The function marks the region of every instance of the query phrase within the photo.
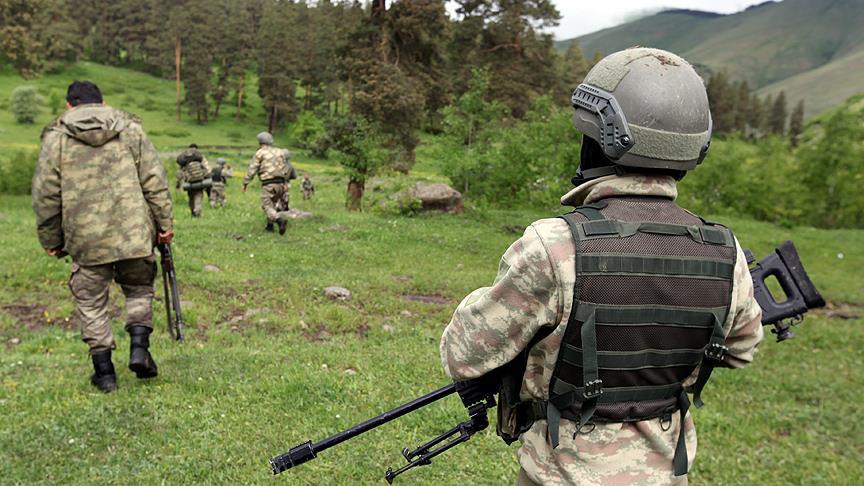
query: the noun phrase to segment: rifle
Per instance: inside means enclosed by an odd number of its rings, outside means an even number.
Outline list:
[[[176,276],[173,258],[169,244],[159,244],[157,247],[161,255],[161,261],[166,313],[167,317],[167,324],[170,334],[178,341],[184,341],[184,326],[182,318],[179,290],[177,285]],[[172,319],[172,308],[174,313],[175,319]]]
[[[505,403],[516,403],[527,358],[527,351],[550,333],[551,329],[537,335],[520,355],[508,364],[477,379],[455,382],[358,424],[344,431],[314,443],[308,440],[269,460],[274,475],[316,458],[318,453],[453,394],[457,392],[468,412],[470,418],[413,450],[404,447],[402,454],[407,464],[395,470],[389,466],[384,477],[390,485],[396,476],[417,466],[430,465],[433,458],[468,440],[476,433],[488,427],[487,410],[496,406],[495,394]],[[754,296],[763,311],[762,326],[772,325],[779,342],[793,337],[790,327],[799,324],[807,310],[824,306],[825,302],[805,271],[793,243],[787,240],[772,253],[761,260],[750,270],[754,286]],[[765,283],[773,275],[779,282],[786,299],[778,302]],[[504,434],[499,429],[499,435],[510,445],[519,436]],[[756,259],[749,250],[745,250],[748,266]]]

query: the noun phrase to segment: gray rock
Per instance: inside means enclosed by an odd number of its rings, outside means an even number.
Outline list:
[[[302,211],[295,209],[290,209],[282,213],[286,217],[290,219],[295,219],[300,220],[309,219],[315,216],[310,212]]]
[[[323,289],[324,295],[332,300],[348,300],[352,297],[352,293],[347,289],[342,287],[333,286]]]
[[[461,213],[463,210],[462,194],[446,184],[440,183],[417,183],[410,191],[411,196],[421,201],[423,211],[441,211],[451,213]]]
[[[212,272],[221,272],[222,270],[218,267],[214,265],[209,264],[205,264],[203,267],[204,272],[205,271]]]

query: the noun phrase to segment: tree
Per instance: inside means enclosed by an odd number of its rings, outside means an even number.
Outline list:
[[[585,58],[582,50],[577,40],[573,40],[570,44],[564,56],[563,77],[569,91],[571,92],[583,81],[589,70],[588,62]]]
[[[379,137],[380,129],[367,121],[363,117],[352,114],[331,118],[328,125],[328,136],[332,148],[339,153],[339,160],[348,175],[346,206],[350,211],[361,211],[366,181],[384,164],[387,157],[385,153],[381,148],[381,141]]]
[[[457,0],[458,7],[457,12],[461,17],[460,23],[466,23],[466,29],[456,36],[460,40],[469,35],[474,35],[470,42],[461,48],[474,50],[472,54],[460,56],[474,60],[473,64],[460,66],[456,68],[470,71],[474,67],[486,67],[489,71],[491,80],[489,97],[505,102],[515,117],[523,117],[533,99],[544,94],[550,94],[559,84],[552,36],[542,30],[557,25],[560,15],[550,0]],[[471,74],[463,74],[463,79],[469,79]]]
[[[713,121],[713,129],[715,133],[719,135],[731,133],[734,129],[735,125],[735,105],[737,97],[737,92],[731,84],[725,71],[720,71],[711,74],[706,84],[706,88]]]
[[[293,45],[298,43],[286,33],[290,33],[294,18],[296,5],[289,2],[269,2],[265,4],[256,41],[256,52],[259,82],[258,89],[267,117],[267,128],[272,134],[282,122],[297,113],[298,105],[295,95],[297,72],[299,62],[296,57],[297,52]]]
[[[33,124],[41,111],[41,106],[42,100],[34,86],[17,86],[12,92],[10,99],[9,109],[12,112],[17,123],[26,124]]]
[[[786,128],[787,111],[785,91],[781,91],[774,100],[771,109],[769,117],[769,123],[770,133],[778,135],[784,135]]]
[[[790,118],[789,129],[790,141],[792,146],[795,148],[798,144],[800,136],[803,130],[804,122],[804,101],[800,100]]]

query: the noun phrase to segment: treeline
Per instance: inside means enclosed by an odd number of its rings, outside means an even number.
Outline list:
[[[747,81],[732,81],[724,70],[708,75],[706,87],[712,112],[715,135],[737,135],[751,140],[772,136],[788,136],[793,146],[797,145],[804,128],[804,101],[800,100],[790,115],[788,110],[785,92],[781,91],[776,97],[768,96],[761,98],[752,92]]]

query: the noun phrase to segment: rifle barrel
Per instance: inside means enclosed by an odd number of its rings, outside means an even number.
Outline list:
[[[274,457],[270,462],[274,474],[278,474],[286,470],[315,458],[320,452],[414,411],[450,395],[456,392],[456,385],[453,383],[390,410],[313,444],[309,441],[299,444],[280,456]]]

